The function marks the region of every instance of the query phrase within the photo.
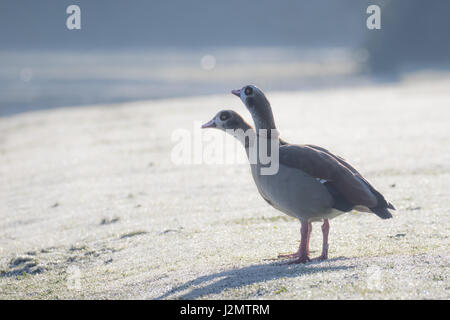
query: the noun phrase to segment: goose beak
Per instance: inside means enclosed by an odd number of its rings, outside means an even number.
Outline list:
[[[240,97],[241,90],[239,89],[235,90],[233,90],[230,92],[238,97]]]
[[[211,120],[201,126],[202,129],[209,128],[216,128],[216,124],[214,120],[214,119]]]

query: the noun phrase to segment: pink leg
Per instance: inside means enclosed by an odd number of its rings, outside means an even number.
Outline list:
[[[295,258],[299,257],[301,253],[301,249],[303,241],[304,240],[302,240],[297,251],[291,254],[280,254],[279,253],[278,258]],[[306,249],[309,256],[309,242],[312,229],[312,223],[308,223],[307,227],[307,241],[306,239],[307,245],[307,249]],[[301,235],[304,231],[305,232],[303,222],[300,231]]]
[[[309,240],[312,228],[312,224],[309,222],[305,221],[301,221],[301,239],[300,246],[298,251],[298,255],[295,256],[295,260],[289,262],[289,264],[293,264],[304,263],[310,261],[309,254]]]
[[[321,228],[322,228],[323,238],[322,255],[315,259],[320,260],[324,260],[328,259],[328,236],[330,227],[328,219],[324,219],[324,221]]]

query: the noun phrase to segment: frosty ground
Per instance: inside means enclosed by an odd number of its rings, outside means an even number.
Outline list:
[[[129,299],[338,299],[343,298],[446,299],[450,297],[449,267],[450,143],[450,78],[446,76],[423,79],[418,76],[397,82],[353,88],[328,89],[300,92],[268,92],[282,137],[293,143],[312,143],[325,147],[349,160],[398,208],[393,219],[383,221],[373,214],[352,212],[331,221],[329,261],[287,266],[276,259],[277,254],[296,251],[299,240],[299,223],[270,207],[258,194],[246,164],[175,164],[171,158],[173,146],[172,133],[181,128],[194,132],[194,124],[207,121],[221,108],[234,109],[250,120],[249,115],[239,100],[230,94],[46,110],[0,118],[0,298],[50,299],[85,298]],[[320,224],[314,224],[311,242],[313,257],[320,254],[321,243]],[[211,134],[221,138],[225,134],[218,131]]]

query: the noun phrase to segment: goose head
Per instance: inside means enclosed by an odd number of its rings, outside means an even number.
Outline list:
[[[255,123],[256,129],[276,129],[272,112],[271,106],[268,100],[263,92],[257,87],[253,85],[246,85],[240,89],[232,90],[231,93],[239,97],[245,105],[247,109],[250,113]]]

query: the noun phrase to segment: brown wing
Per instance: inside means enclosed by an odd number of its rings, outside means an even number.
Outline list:
[[[307,145],[295,145],[287,144],[280,146],[280,163],[287,166],[297,168],[316,178],[327,180],[340,193],[349,201],[355,205],[362,205],[370,208],[378,206],[377,196],[371,190],[371,186],[367,184],[364,178],[351,166],[343,159],[330,153],[325,149],[319,147]]]
[[[361,176],[361,174],[343,158],[337,155],[332,154],[330,151],[322,147],[310,144],[306,144],[308,145],[303,145],[326,153],[335,158],[340,163],[347,168],[353,173],[358,175]]]
[[[320,151],[324,152],[333,157],[342,165],[344,166],[363,181],[374,195],[375,195],[378,201],[378,207],[386,207],[395,210],[395,207],[385,199],[383,195],[378,191],[352,166],[344,159],[341,157],[333,154],[328,150],[324,148],[314,145],[305,145],[307,146]]]

